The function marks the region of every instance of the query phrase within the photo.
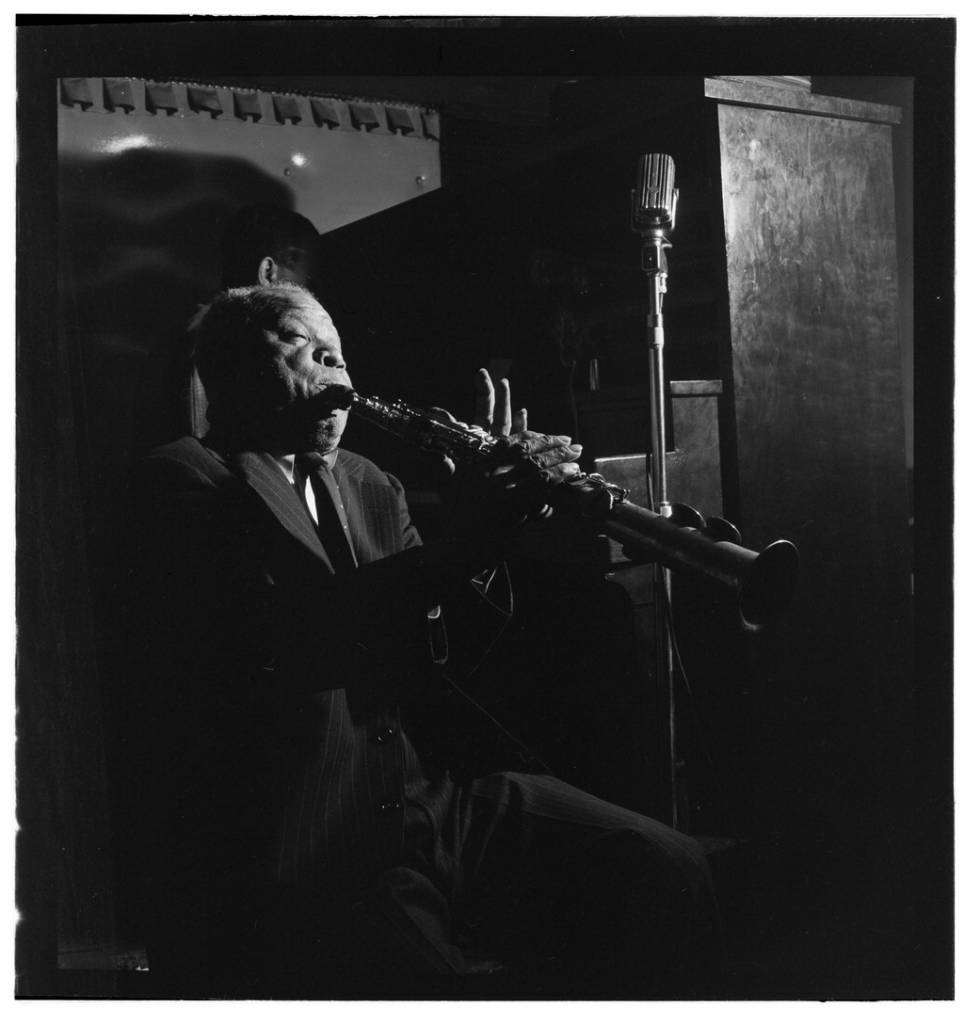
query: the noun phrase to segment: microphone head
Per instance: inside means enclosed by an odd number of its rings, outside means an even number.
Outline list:
[[[653,153],[642,156],[638,166],[636,185],[633,195],[633,226],[635,230],[659,228],[671,229],[674,225],[678,193],[675,187],[675,165],[672,156],[659,153]]]

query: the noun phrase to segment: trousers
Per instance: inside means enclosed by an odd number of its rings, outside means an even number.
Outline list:
[[[488,775],[462,787],[446,813],[412,849],[405,862],[385,872],[352,901],[349,926],[373,973],[460,974],[494,963],[519,980],[523,995],[566,998],[698,998],[705,994],[719,969],[721,957],[720,927],[709,867],[698,842],[659,822],[597,798],[551,776],[507,772]]]
[[[698,842],[655,820],[597,798],[552,776],[500,771],[460,786],[444,811],[413,831],[404,859],[365,883],[337,895],[254,887],[217,897],[210,890],[165,900],[161,919],[167,919],[150,952],[152,970],[166,995],[211,997],[388,998],[460,997],[465,976],[492,973],[499,985],[486,998],[593,999],[680,999],[709,997],[722,967],[721,931],[709,867]]]

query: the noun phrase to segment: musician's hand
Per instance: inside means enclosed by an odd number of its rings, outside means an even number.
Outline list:
[[[581,471],[576,461],[583,448],[566,436],[541,434],[526,430],[508,436],[496,452],[478,464],[460,470],[458,494],[453,521],[453,532],[463,536],[506,535],[533,518],[544,518],[552,513],[548,500],[551,489],[578,475]]]
[[[474,424],[471,425],[457,419],[449,411],[439,407],[432,407],[427,410],[433,420],[446,424],[456,426],[465,430],[480,434],[488,433],[482,426]],[[447,456],[442,456],[442,462],[449,475],[455,475],[456,467],[452,459]]]
[[[581,473],[577,461],[582,452],[582,445],[573,442],[571,437],[564,435],[548,435],[524,429],[506,436],[507,451],[513,454],[513,473],[530,473],[534,471],[540,480],[548,486],[564,482],[571,477]],[[499,472],[504,470],[500,465]]]
[[[491,434],[498,436],[506,436],[527,430],[527,410],[523,408],[514,414],[512,410],[510,385],[508,379],[502,378],[494,383],[487,369],[480,369],[475,375],[476,409],[473,423]]]
[[[582,445],[573,445],[571,437],[561,435],[547,435],[528,430],[527,410],[523,408],[513,413],[509,380],[503,377],[494,383],[487,369],[480,369],[475,375],[476,407],[474,422],[470,425],[458,420],[446,410],[437,407],[429,410],[434,419],[469,430],[506,438],[505,460],[493,460],[485,471],[491,478],[514,474],[510,479],[500,481],[506,489],[518,492],[512,496],[515,505],[525,510],[518,516],[523,520],[534,515],[549,517],[552,508],[543,499],[548,488],[581,473],[576,461],[582,452]],[[447,456],[443,461],[449,473],[454,474],[457,468]],[[530,507],[534,498],[539,498],[534,507]]]

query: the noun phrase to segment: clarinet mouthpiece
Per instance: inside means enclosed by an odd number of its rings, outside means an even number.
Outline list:
[[[343,385],[333,384],[320,389],[311,399],[312,404],[320,412],[329,412],[340,409],[349,409],[355,402],[358,396],[354,389]]]

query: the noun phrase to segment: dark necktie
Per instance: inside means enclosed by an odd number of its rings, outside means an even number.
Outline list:
[[[317,514],[317,533],[336,573],[353,570],[357,564],[350,538],[347,515],[336,483],[330,468],[320,455],[308,453],[297,457],[295,463],[296,478],[302,486],[306,484],[312,486]]]

